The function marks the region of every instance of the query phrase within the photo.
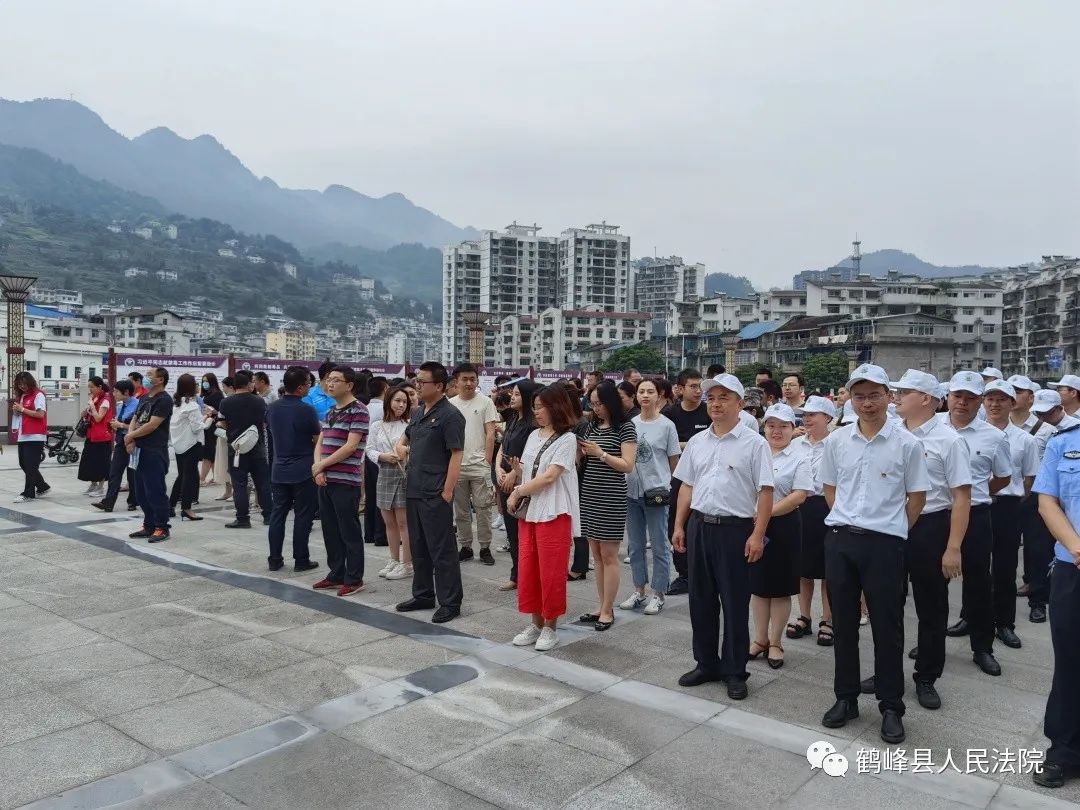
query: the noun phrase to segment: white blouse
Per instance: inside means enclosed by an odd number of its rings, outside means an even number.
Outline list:
[[[825,440],[814,443],[807,434],[792,441],[791,446],[799,445],[807,450],[810,454],[810,463],[813,485],[810,491],[811,495],[818,496],[823,495],[823,485],[820,478],[820,466],[825,448]]]
[[[796,490],[802,490],[812,494],[814,487],[814,481],[811,466],[811,455],[809,450],[793,442],[781,451],[771,453],[774,483],[774,503],[778,502]]]
[[[194,445],[203,443],[205,435],[205,430],[209,425],[210,419],[204,420],[198,403],[195,399],[187,399],[178,407],[174,408],[169,426],[170,438],[174,453],[178,455],[186,452],[191,449]]]
[[[567,513],[571,518],[573,538],[581,535],[580,510],[576,463],[577,459],[577,436],[571,430],[553,441],[541,455],[536,476],[542,475],[553,464],[562,468],[562,473],[554,482],[532,495],[527,511],[526,520],[531,523],[547,522]],[[532,472],[538,452],[548,440],[540,437],[540,432],[537,428],[530,433],[521,460],[524,484],[532,479]]]
[[[409,422],[405,420],[396,420],[388,422],[377,420],[371,424],[367,438],[367,444],[365,453],[368,460],[379,465],[379,455],[394,452],[397,443],[404,434]]]

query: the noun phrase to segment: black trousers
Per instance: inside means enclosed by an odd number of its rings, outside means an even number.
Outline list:
[[[672,477],[670,485],[670,505],[668,511],[668,535],[669,539],[674,536],[675,520],[679,492],[682,484],[681,480]],[[688,578],[687,552],[680,552],[672,549],[672,562],[679,577]]]
[[[497,492],[499,509],[503,516],[506,535],[510,549],[512,565],[509,580],[517,583],[518,563],[518,542],[519,532],[518,519],[511,513],[507,509],[508,496],[501,491]]]
[[[745,558],[745,544],[753,528],[750,519],[743,524],[706,524],[697,513],[692,513],[688,522],[686,536],[687,547],[689,606],[692,625],[694,656],[701,670],[728,680],[744,681],[750,676],[746,669],[749,652],[750,567]],[[723,614],[723,639],[720,643],[720,610]]]
[[[144,530],[169,529],[169,505],[165,481],[169,466],[169,454],[166,447],[150,448],[138,448],[139,454],[138,468],[135,478],[137,500],[144,513]]]
[[[573,551],[570,572],[575,574],[586,575],[589,569],[589,559],[590,551],[588,541],[585,537],[573,537]]]
[[[183,510],[190,510],[198,492],[198,465],[202,455],[202,445],[197,443],[185,452],[176,455],[177,475],[172,487],[170,497],[170,507],[175,508],[178,502]]]
[[[991,515],[993,530],[992,573],[994,626],[1015,629],[1016,605],[1016,578],[1022,529],[1022,518],[1025,505],[1019,496],[998,496],[991,507]]]
[[[951,510],[947,509],[928,514],[923,513],[909,531],[906,560],[918,621],[918,657],[915,664],[914,680],[932,683],[942,675],[946,652],[946,632],[949,611],[948,582],[942,571],[942,557],[947,547],[950,530]]]
[[[1053,678],[1044,720],[1044,733],[1051,743],[1046,753],[1046,762],[1072,768],[1080,768],[1080,695],[1076,688],[1080,680],[1080,644],[1076,643],[1080,635],[1080,570],[1074,565],[1056,559],[1050,573],[1049,619],[1054,658]]]
[[[24,488],[21,494],[26,498],[35,498],[37,494],[43,493],[49,489],[39,470],[44,445],[44,441],[27,441],[18,443],[18,453],[19,465],[24,473]]]
[[[233,464],[235,453],[230,449],[230,463],[229,472],[233,487],[234,506],[237,520],[246,521],[250,519],[250,512],[248,492],[248,479],[250,474],[256,493],[256,498],[264,519],[270,519],[272,504],[270,482],[270,471],[265,457],[255,450],[241,456],[238,465]]]
[[[971,507],[968,530],[963,541],[962,554],[962,604],[961,617],[968,621],[970,646],[973,652],[992,652],[994,624],[993,589],[991,570],[991,558],[994,545],[993,523],[989,504]]]
[[[292,555],[295,564],[310,561],[309,538],[318,499],[318,488],[310,477],[298,483],[272,483],[273,506],[268,533],[269,547],[269,563],[283,562],[283,550],[287,516],[291,510],[294,514],[294,520],[292,536]]]
[[[364,457],[364,485],[365,497],[364,520],[364,535],[366,542],[372,543],[377,546],[388,546],[384,520],[377,504],[377,484],[379,472],[379,466]]]
[[[1049,575],[1054,559],[1054,540],[1038,512],[1038,495],[1033,493],[1024,504],[1023,552],[1025,579],[1029,585],[1028,607],[1046,607],[1049,597]]]
[[[892,710],[904,714],[903,623],[906,570],[905,538],[874,532],[858,534],[844,528],[831,528],[825,538],[826,582],[833,614],[834,646],[834,692],[837,699],[856,700],[860,693],[859,624],[861,615],[860,596],[865,593],[874,643],[874,670],[879,711]]]
[[[359,519],[359,510],[361,490],[359,486],[337,483],[329,483],[319,489],[318,496],[324,542],[327,555],[328,579],[350,585],[362,583],[365,568],[363,535]]]
[[[136,487],[134,479],[135,471],[128,467],[129,457],[122,436],[115,441],[110,462],[110,468],[107,489],[102,501],[108,508],[113,508],[118,498],[121,486],[126,476],[128,488],[127,497],[127,505],[132,506],[137,506]]]
[[[463,594],[457,543],[453,529],[453,507],[439,495],[423,497],[408,497],[406,510],[414,572],[412,592],[415,599],[433,602],[437,600],[439,605],[460,610]]]

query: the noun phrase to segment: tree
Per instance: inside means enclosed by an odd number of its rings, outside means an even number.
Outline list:
[[[664,369],[665,364],[663,355],[658,349],[645,343],[640,343],[618,349],[601,365],[600,370],[607,371],[624,371],[630,368],[635,368],[643,374],[652,373],[661,373]]]
[[[808,393],[817,390],[825,392],[838,388],[844,385],[849,377],[849,361],[845,354],[838,352],[828,354],[811,356],[804,364],[802,373],[806,381],[806,389]]]
[[[762,364],[752,364],[739,366],[730,371],[747,387],[754,386],[757,373],[762,369],[766,369],[770,371],[774,380],[779,384],[782,380],[782,371],[779,367],[769,363]]]

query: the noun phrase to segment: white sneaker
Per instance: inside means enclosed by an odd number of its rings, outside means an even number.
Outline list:
[[[501,514],[496,514],[492,521],[492,528],[498,530],[505,530],[505,524],[503,518]]]
[[[535,644],[541,636],[541,629],[531,623],[527,628],[513,638],[512,642],[514,646],[527,646]]]
[[[411,565],[407,566],[403,563],[399,562],[384,576],[388,580],[400,580],[412,577],[413,574]]]
[[[635,590],[631,595],[619,605],[620,609],[629,610],[634,610],[646,602],[646,597],[641,593]]]
[[[557,632],[552,628],[546,626],[539,632],[539,637],[536,641],[534,647],[537,651],[544,652],[550,650],[556,646],[558,641]]]
[[[624,565],[625,564],[629,564],[631,560],[630,556],[626,555],[623,560]]]
[[[378,576],[385,578],[392,571],[396,568],[399,563],[398,560],[390,559],[386,565],[378,572]]]
[[[664,606],[664,601],[663,597],[653,594],[648,600],[643,612],[647,615],[656,615],[660,613]]]

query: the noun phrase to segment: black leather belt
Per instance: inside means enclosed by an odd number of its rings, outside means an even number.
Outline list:
[[[704,524],[717,525],[748,526],[753,526],[753,519],[732,516],[716,515],[708,515],[694,509],[694,513]]]
[[[851,534],[860,535],[874,535],[886,537],[896,537],[896,535],[890,535],[886,533],[848,525],[839,525],[841,526],[831,527],[839,531],[845,531]]]

